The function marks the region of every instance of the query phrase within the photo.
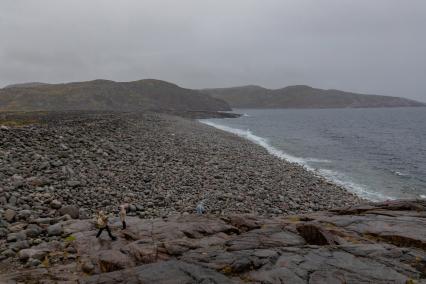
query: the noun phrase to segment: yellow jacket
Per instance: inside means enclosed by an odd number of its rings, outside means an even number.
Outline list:
[[[99,228],[105,228],[108,224],[108,216],[102,211],[101,210],[98,214],[97,219],[97,224]]]

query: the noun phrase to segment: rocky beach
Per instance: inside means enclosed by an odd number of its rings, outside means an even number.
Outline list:
[[[62,281],[89,283],[206,283],[248,282],[259,283],[326,283],[330,280],[352,283],[411,283],[425,277],[425,203],[418,201],[367,205],[366,201],[296,165],[269,155],[265,149],[236,136],[199,123],[196,119],[229,114],[194,112],[152,113],[76,112],[40,112],[36,113],[3,113],[0,117],[0,274],[5,283],[56,283]],[[114,218],[113,232],[120,238],[112,243],[105,235],[99,240],[95,238],[94,214],[101,209],[117,217],[118,205],[129,203],[129,229],[119,231],[118,219]],[[195,216],[195,206],[203,200],[208,216]],[[350,261],[351,268],[337,264]],[[385,260],[394,255],[395,260]]]
[[[20,214],[30,218],[53,218],[72,212],[71,216],[76,217],[80,215],[89,217],[100,208],[113,213],[121,203],[130,203],[132,213],[144,218],[167,216],[173,214],[194,213],[194,208],[199,201],[204,200],[208,211],[213,214],[236,213],[250,213],[262,215],[292,214],[322,210],[357,203],[359,199],[346,191],[306,171],[301,167],[273,157],[260,147],[235,136],[204,125],[192,119],[162,114],[54,113],[31,118],[35,123],[20,127],[3,127],[0,133],[1,151],[0,175],[1,204],[16,212],[16,216],[12,220],[20,219]]]

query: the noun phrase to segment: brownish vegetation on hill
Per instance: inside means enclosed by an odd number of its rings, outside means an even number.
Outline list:
[[[63,84],[28,84],[14,86],[6,88],[0,90],[0,111],[33,111],[44,110],[53,111],[76,110],[103,110],[126,111],[157,110],[172,110],[221,111],[230,110],[228,104],[221,100],[202,94],[198,91],[182,88],[178,86],[164,81],[149,79],[131,82],[118,82],[103,80]]]
[[[248,86],[228,88],[210,89],[201,90],[204,93],[216,98],[221,99],[229,103],[231,107],[238,108],[350,108],[373,107],[403,107],[426,106],[426,104],[411,100],[397,97],[358,94],[336,90],[324,90],[302,85],[291,86],[280,89],[272,90],[256,86]]]

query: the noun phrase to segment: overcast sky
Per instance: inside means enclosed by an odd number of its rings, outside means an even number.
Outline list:
[[[253,84],[274,88],[295,84],[305,84],[322,88],[332,88],[358,92],[400,96],[426,101],[426,0],[183,0],[0,0],[0,86],[20,82],[39,81],[52,83],[87,80],[100,78],[124,81],[151,78],[167,80],[189,88],[220,87]]]

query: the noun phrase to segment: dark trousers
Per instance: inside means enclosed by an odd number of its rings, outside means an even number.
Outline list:
[[[126,222],[124,221],[122,221],[122,228],[123,230],[126,229]]]
[[[101,234],[104,229],[106,229],[109,236],[112,240],[116,239],[112,234],[110,229],[108,225],[104,227],[99,229],[98,234],[97,232],[96,238],[98,238]]]

